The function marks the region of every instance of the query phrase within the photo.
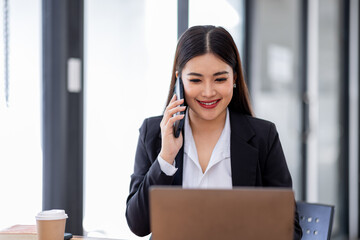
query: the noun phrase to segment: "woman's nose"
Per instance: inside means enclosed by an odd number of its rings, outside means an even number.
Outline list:
[[[208,98],[213,96],[216,95],[216,91],[214,87],[211,83],[206,83],[205,85],[204,83],[204,88],[202,92],[202,96],[205,97],[207,97]]]

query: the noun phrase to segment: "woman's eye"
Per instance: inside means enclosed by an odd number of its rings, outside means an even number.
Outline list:
[[[196,83],[200,82],[200,79],[191,79],[188,81]]]
[[[226,78],[217,78],[216,81],[221,82],[226,81],[228,79]]]

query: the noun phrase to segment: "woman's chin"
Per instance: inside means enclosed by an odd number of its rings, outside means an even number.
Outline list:
[[[190,118],[194,118],[205,121],[212,121],[217,119],[222,115],[223,111],[219,111],[219,109],[215,109],[217,108],[213,109],[200,109],[192,110],[192,115],[190,112]]]

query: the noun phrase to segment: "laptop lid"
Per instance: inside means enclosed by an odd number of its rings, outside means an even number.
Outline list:
[[[163,187],[157,186],[150,189],[150,220],[153,240],[178,239],[204,239],[208,240],[213,239],[243,239],[250,240],[254,239],[283,240],[288,240],[293,238],[294,219],[294,210],[295,204],[293,191],[290,189],[268,188],[237,188],[225,190],[213,189],[183,189],[179,187]]]

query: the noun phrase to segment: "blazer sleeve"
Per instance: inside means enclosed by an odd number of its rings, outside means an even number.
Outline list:
[[[149,131],[149,126],[160,128],[154,124],[149,124],[149,119],[145,119],[139,131],[140,131],[135,157],[134,172],[131,176],[130,187],[130,192],[127,199],[126,214],[127,223],[133,233],[139,236],[145,236],[151,233],[150,226],[149,203],[149,187],[155,185],[168,185],[172,184],[174,176],[168,176],[161,171],[157,158],[156,151],[156,143],[155,139],[159,136],[152,136],[159,133],[159,131]]]
[[[268,138],[269,147],[264,168],[262,175],[263,175],[263,184],[266,186],[270,186],[287,187],[292,188],[292,181],[291,177],[285,158],[281,144],[279,139],[279,135],[273,122],[270,127]],[[302,234],[302,230],[299,223],[299,218],[296,206],[296,202],[295,205],[294,230],[293,240],[301,240]]]

